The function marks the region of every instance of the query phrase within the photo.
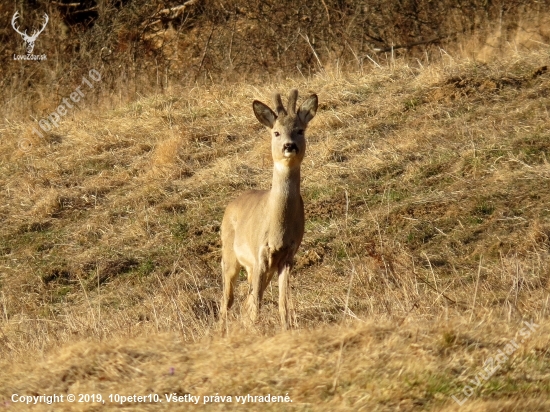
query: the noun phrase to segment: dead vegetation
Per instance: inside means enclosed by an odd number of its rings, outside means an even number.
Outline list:
[[[101,91],[88,104],[112,102],[112,108],[152,93],[174,93],[178,85],[208,84],[246,79],[277,81],[290,76],[311,76],[328,65],[343,68],[369,67],[373,61],[381,65],[395,57],[439,59],[441,48],[455,56],[487,60],[498,54],[502,47],[513,45],[523,51],[535,48],[550,41],[548,10],[550,0],[451,0],[442,1],[360,0],[315,0],[304,2],[265,0],[184,1],[180,0],[90,0],[28,1],[18,0],[14,4],[0,3],[0,16],[8,23],[19,10],[21,30],[32,32],[38,28],[46,12],[50,23],[37,39],[35,53],[47,55],[47,64],[29,65],[12,58],[14,54],[25,54],[23,41],[10,24],[0,27],[0,55],[4,60],[0,92],[3,99],[2,109],[12,117],[37,120],[59,105],[58,98],[79,84],[82,77],[92,68],[102,72],[102,82],[95,87]]]
[[[242,82],[174,87],[170,93],[146,95],[125,105],[90,93],[90,103],[67,116],[56,130],[39,139],[32,131],[33,123],[8,118],[0,126],[0,400],[12,408],[11,394],[101,393],[202,395],[289,395],[293,404],[268,404],[272,410],[459,410],[451,395],[459,395],[485,362],[511,339],[518,339],[523,320],[541,325],[496,375],[479,387],[461,410],[547,410],[549,393],[548,314],[550,270],[550,141],[548,45],[529,53],[507,48],[507,54],[486,63],[440,53],[440,61],[389,59],[346,70],[327,67],[310,76],[290,77],[271,83]],[[266,291],[259,324],[253,328],[242,328],[240,310],[248,289],[240,281],[227,338],[218,327],[218,305],[221,295],[219,226],[226,203],[246,188],[268,188],[271,166],[269,141],[253,117],[251,101],[267,99],[273,90],[285,91],[294,88],[319,94],[320,110],[309,131],[302,188],[306,206],[306,231],[292,285],[299,329],[290,333],[279,333],[275,282]],[[59,408],[89,410],[99,405],[64,405]],[[152,409],[156,406],[142,403],[133,409]],[[233,408],[234,403],[204,408]]]

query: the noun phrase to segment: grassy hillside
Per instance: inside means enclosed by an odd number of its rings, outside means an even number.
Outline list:
[[[31,131],[37,124],[4,120],[0,127],[0,399],[11,409],[23,408],[9,399],[14,394],[93,393],[131,395],[163,394],[289,396],[293,403],[247,404],[249,409],[296,410],[548,410],[550,389],[549,323],[550,251],[550,48],[524,54],[514,53],[486,64],[443,56],[440,63],[398,61],[357,73],[327,69],[310,78],[289,78],[276,84],[234,84],[175,89],[170,94],[144,97],[128,106],[98,103],[93,94],[42,138]],[[303,167],[303,194],[306,207],[306,232],[291,282],[299,328],[286,334],[279,331],[276,281],[267,290],[258,325],[244,327],[240,310],[248,289],[243,274],[226,336],[222,336],[217,316],[221,291],[219,226],[226,203],[247,188],[269,188],[271,173],[269,135],[255,119],[250,106],[253,98],[269,102],[273,89],[286,93],[292,87],[319,94],[320,109],[308,132],[308,150]],[[509,359],[459,407],[451,397],[464,398],[463,389],[512,338],[519,344]],[[89,410],[99,405],[66,403],[55,408]],[[167,407],[163,404],[133,404],[132,411]],[[238,402],[205,405],[209,409],[232,409]],[[524,320],[540,325],[526,338]],[[51,98],[52,112],[61,101]],[[44,403],[35,409],[53,409]]]

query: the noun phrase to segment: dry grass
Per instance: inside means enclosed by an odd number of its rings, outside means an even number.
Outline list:
[[[181,89],[168,96],[151,96],[110,111],[93,105],[74,113],[43,139],[33,137],[30,123],[3,122],[0,146],[0,298],[2,315],[0,323],[0,399],[9,400],[11,394],[92,393],[226,395],[290,395],[293,404],[271,404],[270,409],[329,410],[458,410],[452,399],[483,366],[484,360],[518,335],[523,319],[542,325],[515,353],[512,360],[477,391],[460,410],[546,410],[549,391],[548,316],[550,265],[550,118],[548,112],[550,91],[549,48],[525,54],[512,53],[487,64],[444,57],[440,64],[396,62],[361,74],[328,69],[311,78],[292,78],[270,85],[233,84]],[[302,174],[307,219],[306,232],[292,284],[299,330],[284,334],[279,332],[276,283],[268,289],[258,326],[243,328],[239,309],[248,286],[240,281],[228,336],[222,337],[217,324],[217,303],[221,295],[219,226],[225,204],[246,187],[268,188],[271,174],[268,135],[252,116],[251,100],[292,88],[319,93],[320,110],[309,131],[308,151]],[[29,151],[21,150],[17,142],[25,138],[33,143]],[[64,406],[73,409],[92,409],[92,405]],[[138,405],[137,409],[153,409],[155,405]]]
[[[407,321],[398,326],[390,320],[370,321],[342,326],[321,326],[315,330],[259,337],[249,333],[241,333],[225,338],[204,339],[201,345],[184,343],[174,334],[162,334],[128,340],[119,338],[105,342],[86,341],[65,347],[40,364],[21,368],[12,375],[6,393],[100,393],[141,394],[158,393],[166,404],[164,394],[201,396],[200,406],[205,409],[220,409],[220,403],[204,405],[204,396],[232,395],[232,402],[221,404],[227,409],[237,406],[236,395],[289,395],[293,403],[281,404],[247,404],[248,408],[303,410],[413,410],[432,409],[453,411],[460,409],[448,396],[461,392],[463,386],[481,370],[485,359],[496,354],[517,332],[517,328],[505,322],[474,324],[454,319],[432,323]],[[538,411],[548,410],[548,365],[539,361],[547,349],[548,326],[544,326],[522,347],[502,370],[494,375],[460,410],[483,411],[517,410],[518,406]],[[67,409],[89,409],[90,405],[61,405]]]

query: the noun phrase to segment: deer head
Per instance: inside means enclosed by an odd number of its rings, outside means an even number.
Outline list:
[[[12,21],[12,26],[17,33],[21,35],[26,45],[27,50],[27,54],[32,54],[34,47],[35,41],[39,35],[45,28],[49,20],[48,16],[45,12],[44,17],[44,21],[45,19],[43,26],[39,30],[35,30],[32,35],[28,36],[25,29],[25,32],[21,32],[16,25],[16,21],[20,15],[17,10],[13,16]]]

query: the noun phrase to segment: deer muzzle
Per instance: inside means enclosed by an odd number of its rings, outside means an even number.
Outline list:
[[[285,143],[283,147],[283,152],[285,156],[286,157],[287,157],[298,154],[299,153],[299,149],[296,143]]]

